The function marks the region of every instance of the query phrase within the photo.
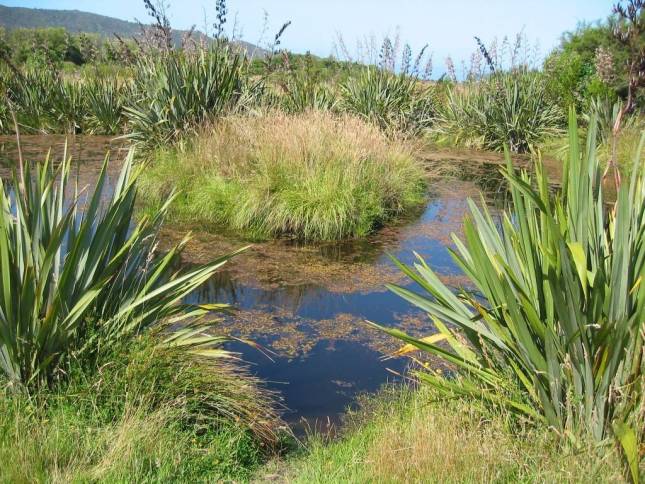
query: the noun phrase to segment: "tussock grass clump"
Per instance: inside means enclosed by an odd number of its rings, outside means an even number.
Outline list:
[[[67,384],[60,385],[48,392],[42,391],[30,397],[23,393],[7,392],[0,396],[0,410],[3,416],[0,422],[0,482],[167,482],[243,480],[276,449],[279,420],[273,412],[273,396],[265,392],[245,370],[221,359],[199,359],[177,349],[159,349],[153,336],[125,346],[118,346],[94,368],[74,367]]]
[[[183,193],[172,210],[175,219],[209,223],[255,237],[291,236],[306,240],[337,239],[364,236],[385,222],[419,205],[424,199],[424,181],[422,169],[415,160],[411,145],[389,139],[375,127],[349,116],[336,117],[328,113],[312,112],[291,116],[276,112],[258,117],[228,117],[196,138],[190,147],[180,151],[168,152],[145,170],[142,190],[149,205],[157,206],[174,187]]]
[[[298,483],[387,482],[598,482],[621,481],[620,460],[612,449],[599,450],[587,442],[579,442],[577,446],[562,446],[546,428],[522,427],[502,411],[486,410],[461,399],[445,400],[428,388],[417,390],[390,388],[378,395],[364,400],[359,410],[349,414],[346,430],[339,439],[331,442],[324,438],[315,436],[308,441],[303,455],[287,463],[283,472],[285,481]],[[265,473],[270,474],[275,470],[269,467]]]

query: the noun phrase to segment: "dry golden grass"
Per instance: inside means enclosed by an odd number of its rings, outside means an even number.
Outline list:
[[[318,163],[333,163],[341,160],[347,165],[362,165],[367,158],[377,163],[387,163],[392,159],[412,157],[415,153],[412,143],[386,137],[381,130],[357,117],[349,115],[335,115],[325,111],[310,111],[294,115],[287,114],[281,111],[271,111],[258,116],[231,116],[214,125],[198,141],[193,152],[194,162],[206,168],[217,166],[223,176],[240,175],[240,170],[253,169],[261,163],[282,165],[285,160],[293,161],[296,170],[315,170]]]
[[[549,429],[522,426],[505,414],[485,411],[463,401],[439,398],[428,389],[413,391],[392,389],[377,397],[367,400],[359,411],[351,417],[347,432],[339,439],[330,442],[320,436],[311,439],[303,456],[287,465],[286,472],[270,468],[266,471],[275,481],[310,483],[372,482],[376,483],[425,482],[624,482],[620,461],[613,447],[597,447],[583,443],[563,445]]]
[[[511,437],[501,427],[500,422],[478,422],[475,416],[467,413],[455,414],[449,411],[442,412],[440,408],[428,409],[428,403],[416,400],[411,402],[410,426],[401,425],[384,427],[376,445],[372,445],[368,448],[365,459],[373,477],[386,476],[408,482],[418,482],[429,476],[437,481],[444,482],[452,480],[459,475],[483,481],[494,480],[500,470],[514,461],[514,447]],[[388,417],[394,419],[394,414]]]
[[[115,423],[113,427],[104,430],[104,449],[100,459],[87,473],[93,480],[102,481],[116,469],[122,468],[126,469],[139,459],[162,455],[166,458],[172,457],[164,447],[169,443],[164,438],[164,429],[172,424],[174,415],[170,409],[156,411],[151,413],[141,408],[127,409],[121,420]],[[70,482],[66,478],[60,482]]]

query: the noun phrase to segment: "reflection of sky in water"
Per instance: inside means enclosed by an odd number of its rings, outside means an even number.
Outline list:
[[[321,422],[328,418],[337,423],[340,415],[347,407],[353,404],[358,394],[377,391],[386,381],[395,381],[395,376],[387,370],[403,371],[406,363],[404,360],[381,361],[379,353],[363,345],[347,340],[322,340],[304,357],[294,359],[278,358],[272,362],[258,352],[251,350],[241,344],[232,345],[234,349],[242,352],[244,359],[252,365],[251,370],[266,381],[269,387],[280,392],[288,409],[283,418],[294,424],[302,418],[306,419],[309,425],[314,425],[316,421]]]
[[[309,423],[329,417],[334,421],[354,400],[357,394],[376,391],[384,383],[394,377],[387,369],[402,371],[406,364],[405,360],[380,361],[383,354],[371,348],[363,342],[348,339],[318,339],[313,348],[295,358],[278,354],[272,357],[273,362],[257,351],[242,344],[231,345],[234,349],[241,352],[244,360],[252,364],[251,371],[267,382],[269,387],[280,392],[289,411],[284,417],[293,422],[305,417]],[[405,313],[419,313],[405,301],[388,291],[365,293],[334,293],[318,287],[300,287],[302,291],[295,295],[292,287],[266,290],[229,283],[224,290],[211,282],[204,292],[190,298],[192,302],[203,301],[227,302],[242,310],[256,309],[269,313],[275,313],[275,319],[286,324],[292,323],[291,317],[284,317],[284,311],[306,321],[314,329],[317,320],[329,320],[345,314],[357,316],[357,331],[374,331],[361,325],[359,321],[366,319],[388,325],[397,325],[396,316]],[[254,336],[253,340],[265,346],[270,346],[274,335]],[[314,331],[307,331],[303,324],[302,338],[319,338]]]
[[[290,411],[286,417],[293,422],[303,417],[310,422],[327,418],[336,419],[359,393],[375,391],[384,383],[395,378],[387,368],[400,372],[404,370],[407,363],[405,359],[382,361],[383,354],[370,347],[363,341],[357,341],[349,337],[342,339],[328,339],[324,337],[315,342],[313,349],[300,354],[297,358],[276,356],[272,362],[258,352],[236,343],[233,347],[242,353],[245,360],[252,363],[252,371],[268,382],[270,387],[281,392]],[[381,285],[368,292],[334,292],[320,286],[303,284],[295,286],[285,285],[269,289],[241,284],[223,273],[189,298],[189,302],[219,301],[229,303],[241,310],[257,310],[274,315],[274,319],[286,325],[292,323],[292,317],[307,320],[310,327],[315,328],[316,321],[325,320],[325,324],[342,315],[356,316],[357,332],[372,331],[359,323],[365,319],[392,326],[400,324],[402,315],[417,315],[421,313],[406,301],[387,290]],[[444,244],[415,229],[440,219],[449,205],[440,199],[433,199],[420,216],[405,229],[403,237],[388,249],[392,255],[409,264],[415,260],[414,251],[422,256],[439,274],[454,275],[460,272]],[[370,254],[373,265],[392,265],[391,259],[382,249],[380,254]],[[273,339],[270,334],[252,337],[261,344],[270,346]],[[302,337],[321,338],[315,332],[304,329]],[[374,247],[365,247],[364,251],[373,251]],[[429,324],[425,332],[433,332]],[[408,287],[415,289],[415,285],[408,283]],[[351,271],[351,262],[346,269]]]

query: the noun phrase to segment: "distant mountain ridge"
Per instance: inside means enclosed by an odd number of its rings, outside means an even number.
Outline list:
[[[0,6],[0,26],[8,30],[20,28],[35,28],[62,27],[70,32],[77,33],[83,32],[97,34],[104,37],[112,37],[115,33],[121,37],[133,37],[140,34],[140,27],[137,23],[97,14],[75,10],[61,10]],[[267,51],[253,44],[243,41],[236,41],[248,54],[257,57],[263,57]],[[173,30],[175,41],[179,40],[186,31],[178,30]],[[202,32],[195,32],[199,36],[203,36]]]

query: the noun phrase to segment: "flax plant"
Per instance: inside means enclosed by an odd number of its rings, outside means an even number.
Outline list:
[[[129,137],[136,142],[146,145],[159,146],[177,139],[180,135],[191,131],[201,123],[215,118],[236,105],[243,91],[243,57],[225,45],[217,43],[213,47],[193,53],[171,52],[155,57],[142,57],[137,64],[133,81],[134,89],[134,101],[124,108],[130,131]]]
[[[488,78],[454,86],[449,92],[447,102],[438,116],[439,120],[434,130],[440,139],[445,139],[457,144],[497,151],[502,151],[506,145],[512,152],[525,153],[540,142],[561,133],[561,125],[566,118],[557,105],[549,99],[544,80],[539,73],[519,72],[497,73]]]
[[[42,164],[14,176],[12,184],[8,186],[0,179],[0,372],[16,388],[42,387],[64,377],[66,367],[74,360],[82,363],[143,332],[158,323],[176,331],[161,332],[160,345],[181,347],[204,356],[226,356],[226,352],[216,346],[225,338],[203,334],[209,325],[197,318],[211,311],[224,309],[223,305],[211,304],[196,306],[181,303],[182,298],[209,279],[231,256],[225,256],[205,265],[186,271],[176,271],[175,266],[187,239],[163,255],[155,251],[156,231],[168,207],[167,202],[153,218],[144,217],[136,223],[132,218],[137,193],[136,182],[139,170],[133,170],[131,151],[110,195],[108,191],[107,158],[92,193],[80,192],[70,184],[71,161],[67,158],[56,168],[49,158]]]
[[[301,113],[310,110],[332,110],[335,106],[337,102],[334,94],[328,87],[318,80],[312,79],[302,74],[295,74],[283,85],[285,90],[283,104],[285,111],[292,113]]]
[[[414,268],[398,265],[422,289],[421,293],[390,284],[389,289],[427,312],[440,332],[426,339],[413,338],[396,329],[380,327],[384,331],[448,363],[452,371],[418,371],[419,379],[451,395],[465,395],[507,407],[532,419],[545,422],[564,434],[589,435],[599,441],[614,434],[624,446],[634,480],[638,477],[638,446],[643,444],[643,388],[645,317],[645,171],[640,159],[645,140],[644,134],[629,177],[618,190],[615,204],[611,204],[602,181],[602,168],[596,154],[596,121],[591,122],[585,152],[582,157],[574,112],[569,115],[569,151],[560,188],[550,187],[539,157],[534,164],[534,173],[516,172],[507,153],[507,167],[503,173],[509,183],[513,204],[498,217],[470,202],[470,215],[464,222],[465,241],[454,236],[455,249],[451,254],[477,290],[452,292],[420,257]]]
[[[131,91],[129,83],[115,79],[105,79],[97,76],[87,80],[84,86],[85,101],[87,105],[87,118],[85,124],[87,131],[93,134],[99,134],[114,135],[122,133],[125,128],[124,108],[126,103],[130,101]]]
[[[413,134],[419,134],[425,129],[431,126],[436,116],[436,104],[430,89],[422,84],[417,78],[404,73],[396,75],[383,69],[369,67],[362,70],[360,74],[341,85],[341,108],[345,111],[361,117],[387,131],[395,131]]]

